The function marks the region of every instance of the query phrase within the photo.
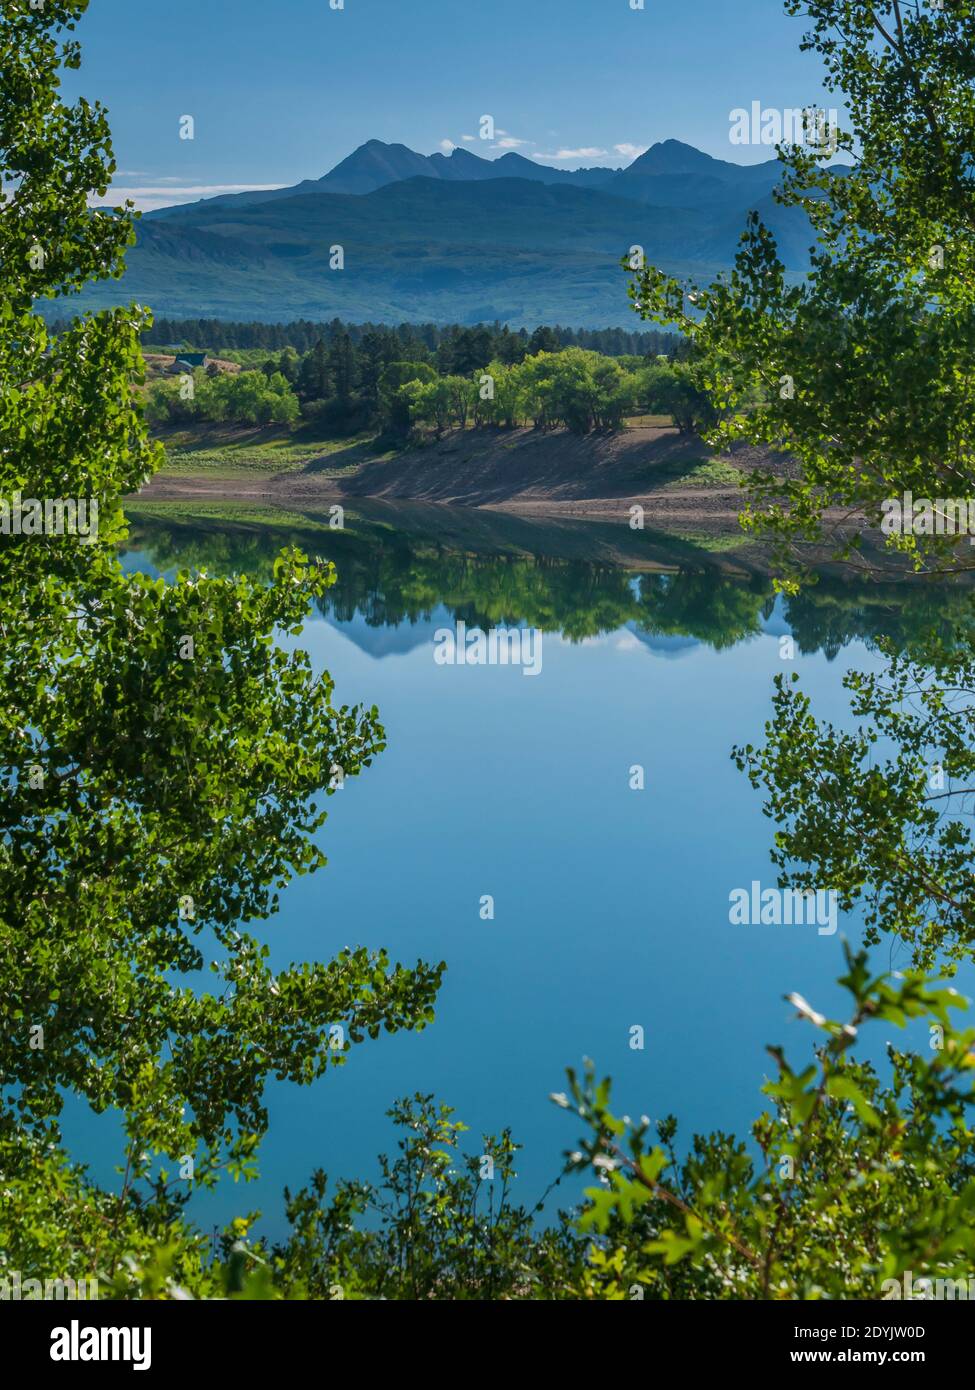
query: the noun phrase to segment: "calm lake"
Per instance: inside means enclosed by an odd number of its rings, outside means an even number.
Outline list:
[[[835,936],[804,926],[731,926],[728,897],[734,888],[776,884],[768,853],[774,828],[729,756],[732,744],[760,740],[776,674],[797,669],[819,716],[849,725],[843,672],[883,664],[873,644],[880,633],[899,639],[945,607],[936,596],[827,579],[795,600],[781,599],[733,541],[709,554],[695,539],[617,533],[624,527],[536,523],[387,506],[347,517],[344,533],[305,517],[280,522],[135,512],[127,568],[165,574],[183,566],[267,574],[279,548],[290,540],[336,561],[340,578],[322,609],[311,616],[300,644],[335,678],[337,701],[377,703],[387,730],[389,750],[331,800],[322,840],[330,865],[286,890],[278,919],[255,927],[270,942],[274,964],[331,956],[344,945],[386,946],[397,961],[446,960],[448,967],[433,1027],[364,1043],[314,1088],[273,1087],[259,1182],[243,1188],[228,1184],[190,1210],[204,1226],[260,1206],[272,1234],[283,1230],[281,1189],[300,1186],[317,1166],[336,1176],[372,1176],[376,1154],[396,1144],[385,1112],[398,1097],[429,1092],[455,1107],[478,1154],[480,1133],[510,1126],[521,1145],[518,1198],[537,1200],[578,1138],[573,1121],[547,1099],[584,1055],[613,1077],[617,1113],[678,1114],[684,1143],[695,1130],[746,1130],[761,1107],[767,1043],[784,1042],[792,1058],[805,1056],[813,1038],[782,997],[795,988],[827,1014],[840,1007],[841,937],[859,938],[859,922],[842,915]],[[462,619],[468,629],[507,626],[535,632],[542,661],[535,677],[516,665],[438,665],[434,634]],[[66,1129],[74,1153],[108,1181],[115,1158],[109,1123],[73,1113]],[[876,964],[907,964],[886,942]],[[485,894],[494,898],[494,920],[481,919]],[[644,790],[631,787],[635,766],[644,768]],[[867,1051],[881,1056],[886,1033]]]

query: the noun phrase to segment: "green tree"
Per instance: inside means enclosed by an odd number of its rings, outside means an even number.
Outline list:
[[[579,1121],[583,1135],[545,1193],[529,1208],[511,1200],[518,1148],[509,1132],[483,1136],[474,1153],[461,1147],[466,1126],[426,1094],[398,1103],[389,1114],[402,1135],[395,1160],[380,1156],[378,1181],[341,1180],[332,1189],[321,1171],[297,1194],[286,1193],[290,1235],[272,1246],[252,1236],[253,1215],[236,1218],[210,1249],[182,1212],[176,1185],[161,1174],[138,1202],[102,1193],[48,1149],[35,1153],[39,1181],[7,1180],[0,1215],[0,1240],[19,1269],[56,1267],[78,1277],[104,1271],[105,1292],[116,1297],[401,1300],[856,1300],[927,1296],[968,1299],[975,1248],[975,1151],[972,1126],[975,1030],[957,1027],[951,1016],[967,1004],[954,990],[913,972],[874,975],[866,954],[849,952],[841,985],[849,1001],[846,1018],[829,1019],[795,992],[787,1000],[817,1039],[812,1058],[793,1066],[780,1047],[769,1048],[778,1074],[763,1087],[771,1106],[753,1123],[750,1144],[720,1131],[695,1136],[683,1157],[678,1153],[676,1119],[630,1121],[613,1114],[610,1081],[599,1080],[591,1063],[552,1099]],[[888,1046],[887,1079],[853,1054],[863,1031],[877,1025],[919,1030],[932,1044],[919,1052]],[[552,1190],[587,1174],[597,1180],[568,1209],[542,1215]]]
[[[300,365],[298,355],[293,348],[289,347],[283,350],[278,359],[276,369],[292,387],[296,384]],[[273,375],[273,372],[268,374]]]
[[[405,389],[417,385],[424,386],[435,382],[437,378],[434,368],[423,362],[395,361],[384,366],[379,383],[379,403],[382,428],[400,436],[408,434],[412,425],[415,393]]]
[[[670,415],[680,434],[706,432],[714,426],[717,414],[706,391],[697,386],[690,371],[681,364],[658,361],[653,365],[638,372],[636,389],[640,399],[650,413]]]
[[[361,387],[370,410],[374,415],[379,411],[379,383],[383,368],[389,362],[397,358],[396,344],[389,333],[368,332],[363,337],[359,346],[359,367]]]
[[[527,355],[535,356],[541,353],[553,354],[558,352],[560,348],[559,338],[555,330],[547,326],[539,326],[533,332],[527,344]]]
[[[160,461],[133,400],[130,381],[142,371],[138,336],[149,318],[135,306],[79,319],[51,336],[32,303],[118,269],[132,230],[132,211],[90,214],[89,194],[103,197],[115,169],[104,111],[83,101],[68,108],[58,94],[58,66],[79,62],[71,32],[87,0],[51,0],[40,10],[14,0],[0,24],[0,170],[8,193],[0,223],[0,464],[2,495],[98,502],[97,528],[5,536],[0,552],[0,787],[0,973],[4,981],[4,1026],[0,1033],[0,1126],[6,1179],[34,1171],[37,1139],[55,1142],[66,1093],[124,1116],[132,1181],[153,1153],[196,1156],[196,1181],[207,1182],[222,1160],[245,1166],[266,1123],[262,1089],[269,1075],[304,1083],[339,1062],[362,1037],[429,1022],[442,967],[392,965],[383,951],[344,951],[333,961],[270,970],[267,945],[246,928],[274,913],[281,886],[325,863],[315,837],[326,815],[316,798],[368,766],[385,744],[376,709],[335,705],[331,679],[313,671],[307,653],[283,651],[274,636],[299,633],[308,607],[335,579],[330,567],[291,551],[279,557],[270,584],[181,572],[171,583],[121,571],[116,549],[125,529],[121,498],[137,489]]]
[[[967,1004],[954,990],[910,971],[900,976],[872,975],[866,955],[847,951],[847,970],[840,982],[849,998],[849,1018],[828,1019],[796,993],[788,1000],[820,1039],[813,1060],[796,1069],[780,1048],[769,1048],[779,1074],[763,1088],[774,1107],[751,1127],[757,1159],[740,1140],[720,1132],[696,1137],[685,1160],[675,1154],[676,1121],[670,1116],[655,1127],[616,1117],[610,1109],[610,1083],[598,1080],[590,1063],[581,1078],[569,1072],[569,1091],[552,1099],[578,1116],[586,1134],[571,1162],[600,1176],[578,1224],[594,1238],[577,1296],[606,1299],[874,1299],[904,1295],[905,1278],[953,1281],[949,1297],[967,1297],[975,1247],[975,1147],[972,1126],[975,1029],[956,1029],[949,1013]],[[884,1084],[870,1064],[851,1057],[862,1028],[879,1023],[902,1029],[910,1022],[927,1025],[937,1044],[924,1054],[887,1047],[891,1078]]]
[[[329,392],[329,379],[328,356],[324,343],[320,338],[312,350],[302,358],[297,379],[297,394],[303,403],[327,399]]]
[[[510,429],[516,425],[524,407],[523,390],[519,374],[501,361],[496,360],[489,363],[486,368],[475,373],[475,397],[473,406],[476,423],[501,425]]]
[[[852,732],[816,719],[796,680],[779,677],[765,746],[736,749],[738,763],[767,794],[765,810],[779,825],[773,857],[788,882],[801,888],[828,882],[840,895],[840,906],[849,909],[857,902],[865,908],[870,943],[886,930],[909,944],[916,964],[930,968],[941,954],[956,960],[970,959],[975,943],[975,901],[972,866],[975,855],[970,819],[975,773],[975,658],[970,641],[947,649],[940,643],[922,660],[917,653],[897,653],[884,641],[889,660],[882,671],[848,673],[843,682],[851,696]]]
[[[272,1251],[271,1262],[276,1282],[289,1297],[329,1299],[338,1287],[346,1298],[429,1300],[559,1299],[570,1290],[569,1270],[582,1265],[588,1242],[562,1214],[554,1230],[537,1230],[535,1222],[543,1202],[529,1209],[511,1200],[517,1149],[510,1132],[483,1136],[476,1154],[464,1153],[460,1143],[467,1128],[448,1106],[436,1104],[432,1096],[419,1094],[396,1105],[388,1114],[403,1136],[396,1159],[381,1155],[379,1182],[342,1181],[329,1201],[327,1175],[316,1172],[309,1186],[295,1195],[286,1193],[291,1236]]]
[[[443,375],[455,375],[466,376],[472,373],[492,356],[493,336],[489,329],[481,326],[474,328],[463,328],[442,343],[438,351],[438,367]]]
[[[352,414],[354,389],[356,382],[355,354],[348,333],[342,333],[334,339],[328,350],[327,361],[335,399],[335,406],[338,418],[343,421],[348,421]]]
[[[285,377],[276,371],[267,377],[262,371],[222,374],[206,379],[196,393],[195,411],[203,419],[255,425],[264,425],[274,423],[293,423],[299,418],[299,406],[297,398]]]
[[[824,58],[826,89],[846,101],[850,129],[839,133],[836,144],[783,147],[783,203],[806,211],[815,239],[809,274],[798,281],[786,276],[771,232],[752,214],[732,274],[704,288],[686,285],[650,266],[636,275],[630,292],[644,317],[681,327],[691,342],[689,373],[723,412],[708,439],[720,448],[741,440],[790,453],[801,465],[795,478],[765,469],[751,474],[749,520],[783,544],[822,537],[824,512],[835,506],[862,516],[866,526],[879,526],[884,502],[910,491],[920,498],[968,498],[973,489],[971,421],[975,416],[975,192],[968,153],[975,144],[975,92],[971,80],[971,55],[975,42],[975,6],[964,0],[938,7],[891,0],[786,0],[786,12],[806,18],[803,46]],[[922,562],[951,544],[942,537],[909,535],[890,537]],[[848,156],[847,168],[830,164],[834,152]]]

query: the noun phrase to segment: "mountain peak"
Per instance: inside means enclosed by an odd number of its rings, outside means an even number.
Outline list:
[[[692,146],[675,139],[668,139],[654,144],[627,167],[648,174],[685,174],[706,172],[721,162]]]
[[[447,157],[453,162],[459,164],[463,164],[469,161],[473,161],[477,163],[481,163],[485,162],[482,156],[475,155],[473,152],[461,146],[454,146]]]
[[[389,144],[373,138],[360,146],[319,181],[319,185],[328,191],[362,194],[374,191],[388,183],[430,174],[429,160],[400,143]]]

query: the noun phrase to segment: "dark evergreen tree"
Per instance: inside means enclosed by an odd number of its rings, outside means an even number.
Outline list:
[[[297,379],[297,394],[303,402],[326,399],[328,395],[328,385],[329,377],[327,353],[323,340],[319,338],[315,345],[302,360]]]

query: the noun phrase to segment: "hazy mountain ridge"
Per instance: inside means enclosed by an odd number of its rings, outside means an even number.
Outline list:
[[[472,322],[497,318],[520,325],[559,321],[586,327],[632,322],[621,259],[634,244],[665,269],[704,280],[731,263],[750,208],[757,207],[780,239],[780,253],[788,268],[801,270],[813,235],[803,212],[779,207],[771,196],[783,172],[777,159],[746,167],[717,159],[675,140],[654,145],[625,169],[553,170],[513,153],[489,161],[465,149],[425,156],[400,146],[370,140],[323,177],[286,188],[222,196],[146,214],[122,284],[122,295],[150,303],[159,314],[265,319],[293,316]],[[83,296],[88,303],[119,302],[119,288],[109,284]],[[345,269],[331,269],[332,247],[343,247]]]

